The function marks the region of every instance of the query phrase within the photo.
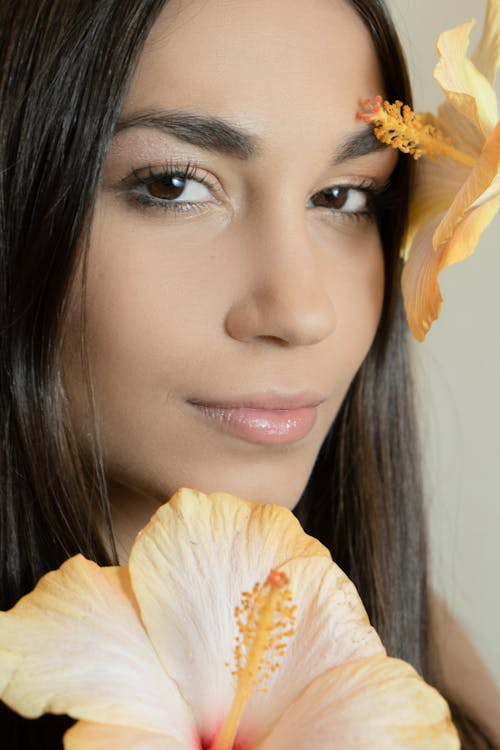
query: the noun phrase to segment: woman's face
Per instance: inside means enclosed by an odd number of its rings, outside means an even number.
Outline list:
[[[87,347],[108,477],[115,503],[144,496],[161,501],[180,486],[233,492],[257,501],[271,501],[293,507],[304,488],[321,445],[346,392],[373,339],[380,316],[383,293],[383,258],[376,223],[378,194],[394,169],[394,152],[378,147],[367,126],[355,118],[360,99],[382,92],[382,80],[369,35],[350,5],[337,0],[172,0],[158,18],[140,59],[109,155],[91,234],[85,307]],[[67,378],[72,410],[83,441],[89,429],[85,379],[78,354],[80,307],[76,302],[70,317],[66,349]]]

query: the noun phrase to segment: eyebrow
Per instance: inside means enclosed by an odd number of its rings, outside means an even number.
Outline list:
[[[331,161],[332,165],[336,165],[349,160],[387,149],[389,147],[377,139],[371,127],[367,127],[362,130],[359,130],[348,136],[334,151]]]
[[[244,160],[259,156],[263,151],[263,140],[239,126],[218,117],[206,114],[179,110],[150,110],[130,115],[117,123],[115,134],[134,128],[152,128],[173,136],[179,140],[209,151],[220,152]],[[388,148],[375,137],[371,128],[367,127],[351,134],[334,149],[330,162],[334,166],[348,160],[367,155]]]
[[[173,136],[180,140],[209,151],[217,151],[238,158],[246,160],[259,155],[262,144],[261,140],[242,128],[217,117],[206,114],[174,110],[168,111],[149,111],[132,115],[125,119],[118,122],[115,133],[128,129],[136,127],[154,128]]]

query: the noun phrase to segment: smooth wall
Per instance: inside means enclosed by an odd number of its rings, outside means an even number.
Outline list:
[[[420,382],[420,403],[424,435],[432,547],[432,568],[434,585],[465,627],[496,679],[500,683],[500,288],[500,218],[499,214],[483,236],[475,255],[466,261],[443,272],[441,281],[444,303],[441,315],[423,344],[415,344],[417,366]],[[485,2],[481,0],[388,0],[403,42],[413,79],[416,109],[434,111],[443,97],[431,74],[436,61],[435,42],[440,31],[476,17],[477,24],[472,37],[472,49],[477,40],[484,18]]]

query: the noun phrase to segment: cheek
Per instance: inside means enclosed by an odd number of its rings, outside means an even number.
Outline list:
[[[342,289],[338,291],[339,302],[346,312],[339,321],[338,333],[348,340],[348,346],[362,350],[368,349],[375,334],[380,320],[384,295],[384,263],[381,249],[377,248],[367,264],[361,268],[354,278],[350,277],[346,279]]]
[[[199,246],[202,238],[192,233],[187,237],[168,238],[168,246],[161,232],[142,232],[127,225],[125,232],[117,223],[108,221],[101,232],[98,225],[93,235],[89,260],[86,309],[88,350],[93,367],[93,376],[102,384],[109,380],[110,373],[120,374],[120,379],[129,381],[135,377],[140,381],[149,381],[158,370],[165,372],[183,368],[190,361],[197,361],[203,354],[203,345],[210,327],[217,313],[218,299],[212,287],[206,283],[208,271],[200,262]]]
[[[346,246],[346,251],[332,259],[328,275],[330,282],[330,294],[336,309],[336,326],[332,343],[337,366],[343,362],[344,372],[344,379],[352,379],[370,347],[379,325],[384,297],[385,280],[384,257],[378,233],[372,226],[352,247]]]

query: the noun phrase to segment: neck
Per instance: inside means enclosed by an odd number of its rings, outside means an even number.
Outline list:
[[[158,508],[161,502],[134,489],[114,482],[109,482],[109,491],[112,523],[120,565],[127,564],[132,545],[138,533],[149,521]]]

